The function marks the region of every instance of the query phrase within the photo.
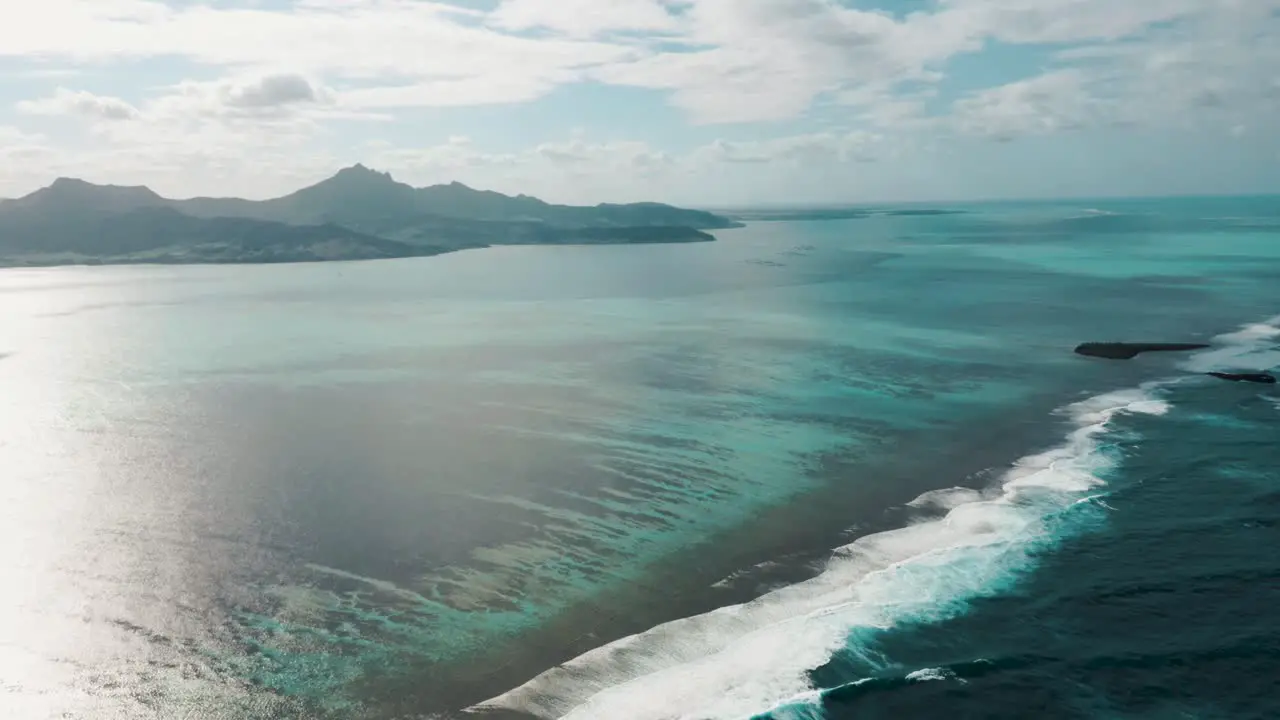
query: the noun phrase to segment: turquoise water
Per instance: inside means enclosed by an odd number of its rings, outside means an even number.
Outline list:
[[[23,718],[68,716],[381,717],[455,711],[477,702],[545,717],[681,718],[837,716],[867,682],[962,672],[921,650],[930,629],[983,617],[985,605],[1044,584],[1039,570],[1111,528],[1131,456],[1187,413],[1219,419],[1196,427],[1206,455],[1226,432],[1266,433],[1274,392],[1237,418],[1228,399],[1258,398],[1258,388],[1229,385],[1142,385],[1193,374],[1250,349],[1266,361],[1267,333],[1220,339],[1228,355],[1142,358],[1129,363],[1088,362],[1069,351],[1083,339],[1203,340],[1277,314],[1280,202],[1248,198],[987,205],[950,215],[753,224],[704,245],[504,248],[409,261],[264,267],[70,268],[0,273],[0,387],[11,402],[0,418],[0,465],[8,472],[0,544],[16,592],[0,610],[0,666],[6,700]],[[1269,477],[1246,456],[1240,473]],[[542,671],[601,645],[562,670]]]

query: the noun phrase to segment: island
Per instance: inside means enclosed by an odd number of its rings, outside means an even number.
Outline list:
[[[327,179],[282,197],[259,201],[236,198],[168,199],[143,186],[100,185],[65,177],[26,196],[0,202],[0,266],[41,266],[75,264],[314,262],[418,257],[496,245],[623,244],[708,242],[716,238],[706,231],[738,227],[740,223],[717,214],[656,203],[607,204],[574,206],[552,204],[528,195],[511,196],[455,183],[417,188],[394,180],[391,175],[356,164]]]

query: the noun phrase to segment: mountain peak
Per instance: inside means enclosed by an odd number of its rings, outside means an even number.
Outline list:
[[[65,177],[58,177],[51,183],[50,188],[81,188],[93,186],[93,184],[79,178]]]
[[[64,192],[97,192],[102,194],[127,195],[160,199],[159,195],[146,186],[103,185],[95,184],[79,178],[65,177],[58,177],[45,190]]]
[[[389,180],[394,181],[389,172],[380,172],[369,168],[361,163],[356,163],[354,165],[340,169],[333,177],[352,180]]]
[[[107,211],[122,212],[139,208],[163,206],[167,201],[146,186],[99,185],[77,178],[59,177],[48,186],[12,202],[16,206],[28,206],[35,207],[52,206],[68,208],[89,208]]]

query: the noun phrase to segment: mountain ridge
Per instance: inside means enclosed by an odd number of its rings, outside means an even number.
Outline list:
[[[283,196],[262,200],[202,197],[169,200],[145,186],[101,185],[65,176],[22,197],[0,202],[0,265],[61,264],[68,262],[283,262],[418,256],[492,245],[519,244],[613,244],[714,241],[704,230],[736,227],[739,223],[712,213],[650,202],[588,206],[555,205],[529,195],[511,196],[454,182],[417,188],[358,163],[323,180]]]
[[[333,205],[336,199],[350,200],[356,198],[373,204],[383,216],[397,214],[410,221],[419,215],[474,220],[535,221],[563,227],[676,226],[705,230],[737,227],[733,221],[706,211],[685,209],[661,203],[602,203],[592,206],[556,205],[526,194],[512,196],[489,190],[476,189],[456,181],[448,183],[417,187],[395,180],[389,173],[376,171],[358,163],[339,170],[332,176],[283,196],[257,201],[234,198],[196,198],[170,201],[189,214],[205,217],[233,214],[300,224],[329,219],[356,229],[368,217],[370,208],[362,208],[356,214]]]

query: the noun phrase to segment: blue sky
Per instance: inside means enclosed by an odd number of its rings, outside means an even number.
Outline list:
[[[42,0],[7,14],[0,26],[0,196],[19,196],[64,175],[113,184],[146,184],[166,195],[278,196],[358,161],[416,185],[453,181],[567,202],[658,200],[708,206],[1027,197],[1280,192],[1280,0],[400,0]]]

